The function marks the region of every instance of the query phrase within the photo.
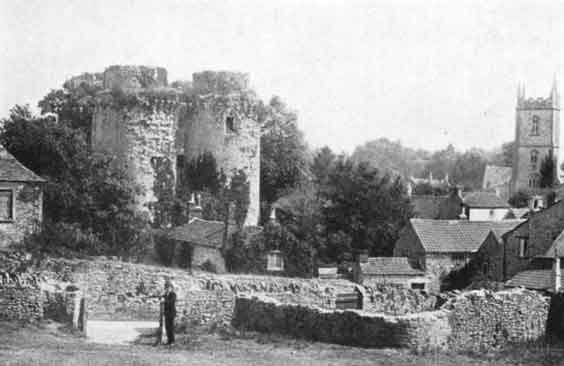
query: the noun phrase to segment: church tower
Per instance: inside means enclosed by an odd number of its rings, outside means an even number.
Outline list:
[[[560,113],[559,97],[555,78],[549,98],[526,98],[524,85],[519,84],[517,95],[516,118],[516,127],[514,161],[512,181],[512,192],[514,193],[520,190],[534,191],[540,188],[540,169],[542,161],[547,156],[552,155],[555,161],[555,183],[559,183],[563,179],[560,167],[562,160],[560,145],[561,141],[559,111]]]

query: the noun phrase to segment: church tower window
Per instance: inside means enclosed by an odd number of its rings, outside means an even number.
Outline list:
[[[537,168],[538,158],[538,154],[539,154],[537,150],[532,150],[530,153],[530,160],[531,170],[536,170]]]
[[[531,134],[532,135],[538,136],[539,134],[539,125],[540,121],[539,117],[535,115],[535,116],[532,117]]]

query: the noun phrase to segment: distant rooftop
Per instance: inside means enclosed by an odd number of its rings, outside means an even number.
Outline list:
[[[45,180],[37,175],[21,163],[12,155],[0,144],[0,181],[9,182],[45,182]]]
[[[465,205],[469,207],[480,208],[510,208],[509,204],[493,192],[476,191],[478,192],[470,192],[464,195],[463,201]]]
[[[363,274],[387,276],[423,276],[424,272],[420,270],[412,268],[406,257],[369,257],[367,262],[359,264]]]

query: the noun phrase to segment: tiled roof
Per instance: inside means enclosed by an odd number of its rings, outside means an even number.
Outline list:
[[[557,253],[559,257],[564,257],[564,231],[562,231],[554,241],[551,246],[547,251],[543,257],[547,257],[554,258]]]
[[[208,246],[217,248],[221,248],[223,244],[223,238],[225,226],[224,222],[218,221],[212,221],[195,218],[186,224],[175,228],[169,233],[169,238],[176,240],[204,246]],[[231,225],[229,228],[230,234],[234,229]]]
[[[519,219],[523,219],[527,217],[529,213],[530,209],[528,208],[511,208],[509,212],[507,213],[506,217],[511,218]]]
[[[482,189],[488,189],[503,185],[510,183],[512,176],[512,168],[510,167],[490,165],[486,165],[484,173]]]
[[[475,192],[470,192],[465,195],[463,200],[465,205],[469,207],[484,208],[509,208],[508,203],[498,196],[493,192],[488,192],[479,191]]]
[[[524,221],[522,220],[480,221],[456,220],[437,220],[411,219],[410,222],[415,232],[424,248],[427,252],[436,252],[451,253],[455,252],[464,253],[474,252],[478,250],[491,230],[498,238]]]
[[[423,271],[412,268],[406,257],[369,257],[368,262],[359,264],[363,274],[387,276],[395,275],[418,276],[424,275]]]
[[[554,287],[554,275],[552,269],[542,269],[540,270],[527,270],[519,273],[513,277],[513,278],[506,282],[506,286],[511,287],[523,287],[529,289],[538,290],[553,291]],[[562,277],[562,283],[564,283],[564,274]]]
[[[22,164],[1,145],[0,146],[0,181],[9,182],[45,182],[45,180],[37,175],[27,168]]]
[[[411,201],[414,206],[414,213],[416,217],[424,219],[436,219],[439,215],[440,205],[449,197],[447,196],[421,195],[414,195],[411,197]]]

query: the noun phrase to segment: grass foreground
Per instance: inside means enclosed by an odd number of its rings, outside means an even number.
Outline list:
[[[87,366],[102,365],[129,366],[136,365],[191,365],[195,366],[228,365],[256,365],[275,366],[290,365],[294,366],[309,365],[318,366],[325,365],[418,366],[477,365],[527,365],[564,365],[564,348],[543,346],[518,347],[490,355],[464,355],[437,353],[430,353],[419,355],[407,350],[387,349],[367,349],[296,340],[278,336],[253,333],[242,333],[234,330],[200,331],[193,330],[184,335],[180,335],[176,346],[154,346],[155,337],[151,334],[147,334],[131,345],[104,345],[91,343],[85,338],[64,330],[56,323],[25,324],[12,322],[0,322],[0,365],[12,366],[27,365]]]

